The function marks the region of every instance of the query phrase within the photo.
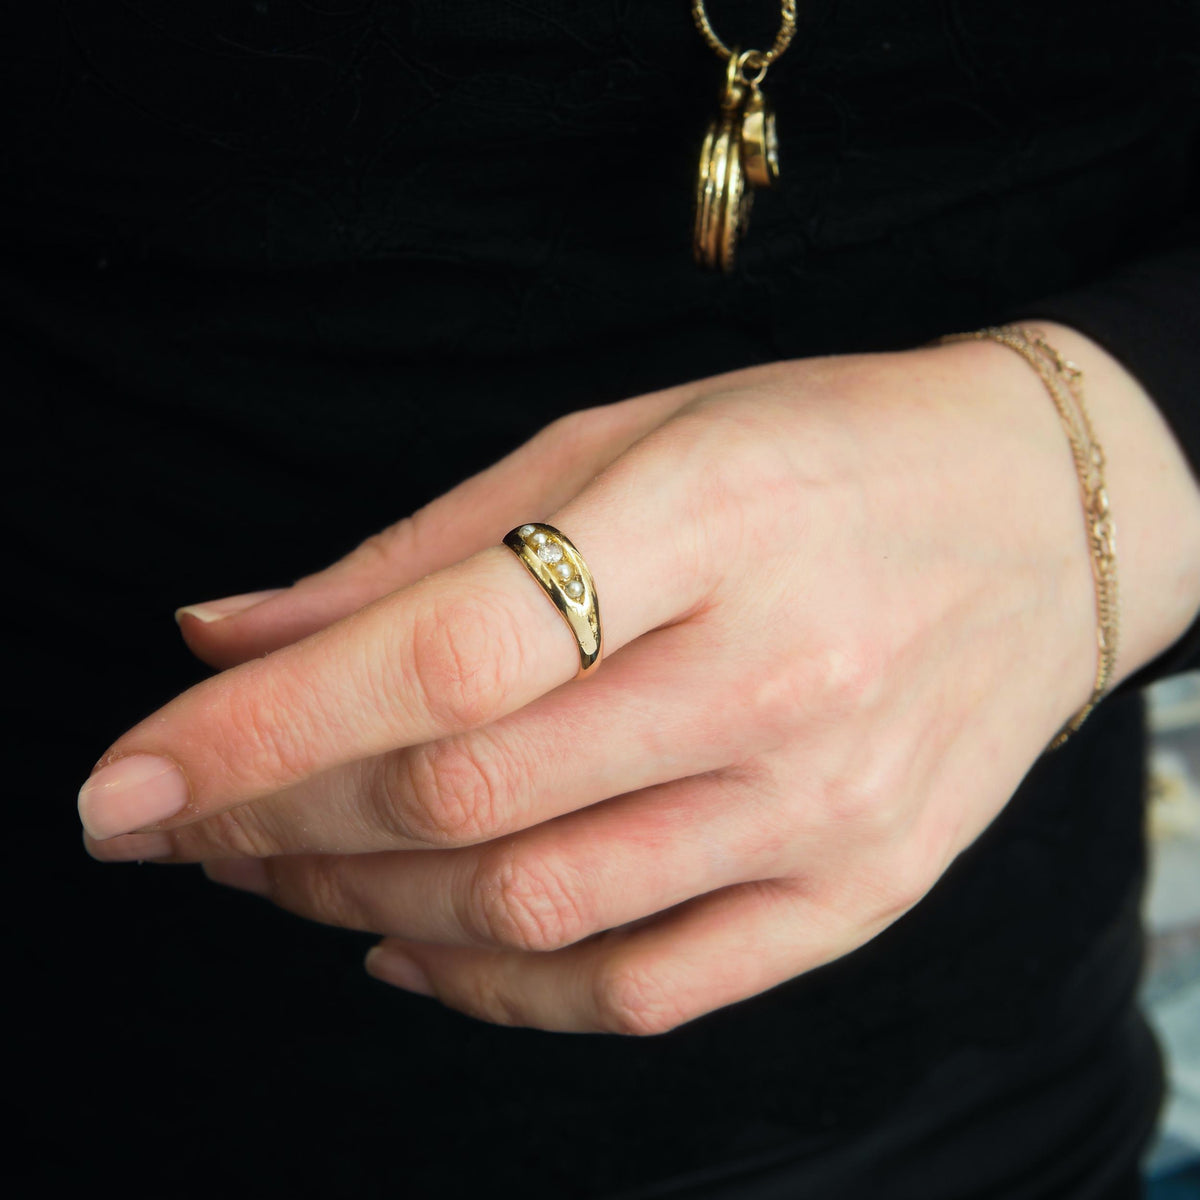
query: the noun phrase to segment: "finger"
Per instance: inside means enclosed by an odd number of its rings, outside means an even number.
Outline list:
[[[695,386],[687,385],[574,413],[553,422],[513,452],[394,525],[367,539],[344,559],[285,588],[221,599],[179,609],[175,615],[188,647],[206,663],[224,669],[272,651],[314,633],[373,600],[469,556],[498,541],[507,530],[537,514],[556,511],[630,445],[694,396]]]
[[[552,604],[508,547],[495,546],[370,605],[317,634],[207,680],[180,696],[118,740],[80,795],[80,814],[87,831],[99,840],[165,822],[182,825],[273,793],[338,765],[489,724],[575,676],[579,663],[577,643]],[[646,439],[611,466],[563,511],[563,521],[592,570],[602,605],[605,643],[610,654],[640,634],[698,611],[719,580],[720,566],[701,550],[712,533],[709,514],[698,512],[693,479],[701,456],[691,455],[690,469],[664,472],[662,442]],[[649,543],[639,537],[650,509],[674,535]]]
[[[793,855],[791,839],[770,812],[775,801],[767,788],[749,786],[740,774],[715,773],[660,785],[600,803],[510,837],[455,851],[410,851],[364,855],[295,856],[263,860],[232,860],[204,865],[211,879],[262,894],[293,913],[329,924],[424,941],[536,951],[556,950],[604,930],[659,913],[697,895],[739,882],[778,874]]]
[[[175,830],[86,843],[90,853],[104,861],[167,859],[179,862],[306,853],[357,854],[395,849],[463,846],[495,839],[603,800],[680,777],[715,770],[769,747],[779,734],[747,693],[741,655],[716,655],[712,631],[701,623],[669,627],[641,637],[583,686],[561,688],[489,726],[338,768],[257,802]]]
[[[549,953],[386,940],[368,954],[368,972],[385,982],[436,996],[442,1003],[489,1023],[567,1032],[595,1032],[645,1036],[664,1033],[709,1012],[750,997],[841,956],[870,939],[894,917],[857,925],[809,897],[803,884],[787,879],[741,883],[694,899],[650,921],[617,929]]]

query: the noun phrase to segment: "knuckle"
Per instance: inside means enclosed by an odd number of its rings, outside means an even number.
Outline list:
[[[571,473],[590,464],[593,470],[598,470],[609,464],[613,457],[611,451],[614,440],[620,440],[628,425],[629,414],[624,401],[598,405],[564,414],[543,427],[531,441],[539,458],[550,458]]]
[[[702,474],[702,486],[697,492],[711,517],[718,520],[749,513],[753,519],[746,524],[756,528],[759,514],[771,514],[771,524],[778,524],[777,510],[783,501],[788,512],[796,505],[788,498],[800,492],[800,480],[775,430],[737,395],[718,393],[694,402],[686,419],[692,427],[691,435],[696,451],[695,464]]]
[[[314,714],[322,711],[320,697],[313,694],[312,685],[293,671],[263,669],[269,660],[261,659],[250,665],[251,670],[226,691],[216,707],[221,717],[215,727],[226,732],[227,744],[223,757],[254,780],[273,779],[281,782],[302,777],[309,773],[313,745],[319,743],[313,724]]]
[[[532,440],[539,445],[539,450],[570,455],[578,447],[590,426],[590,416],[587,410],[578,410],[561,415],[554,419],[541,428]]]
[[[833,719],[847,718],[869,707],[879,694],[883,680],[881,652],[866,636],[843,630],[838,636],[810,649],[804,656],[798,672],[798,684],[807,699],[806,709],[815,709]]]
[[[365,809],[366,820],[372,833],[381,834],[390,842],[415,842],[440,847],[448,844],[438,830],[421,820],[422,806],[429,785],[425,783],[421,764],[426,746],[388,753],[379,760],[377,777],[366,787],[367,802]]]
[[[637,1037],[656,1036],[673,1030],[686,1022],[694,1015],[686,1010],[661,977],[643,967],[627,963],[615,963],[598,974],[595,986],[595,1004],[603,1031]]]
[[[516,1027],[528,1024],[528,1018],[506,988],[503,979],[486,970],[475,973],[463,982],[453,999],[456,1008],[477,1019],[501,1026]]]
[[[922,808],[913,793],[913,762],[920,750],[911,739],[880,740],[874,745],[860,745],[851,769],[832,775],[821,782],[818,793],[819,801],[814,814],[836,837],[851,838],[860,844],[876,846],[885,852],[909,840]]]
[[[211,856],[211,851],[218,850],[223,856],[238,857],[267,858],[279,853],[278,839],[266,825],[253,806],[245,805],[216,813],[194,826],[188,826],[174,832],[180,844],[196,850],[202,847]]]
[[[899,867],[893,872],[887,892],[890,902],[888,912],[898,917],[916,906],[928,892],[933,881],[925,864],[919,856],[901,856]]]
[[[900,913],[906,912],[920,903],[948,868],[956,856],[955,837],[952,824],[944,824],[933,818],[917,821],[911,835],[901,841],[902,850],[897,854],[891,891],[894,903],[900,907]]]
[[[449,738],[438,742],[426,743],[395,756],[388,771],[392,777],[382,790],[380,818],[385,828],[438,848],[468,845],[491,838],[499,831],[502,799],[512,791],[503,755],[482,754],[465,746],[460,738]],[[477,748],[480,738],[472,739]]]
[[[372,926],[358,900],[347,887],[339,855],[318,855],[283,863],[276,871],[276,893],[284,906],[327,924],[349,928],[366,929]]]
[[[812,501],[805,496],[803,477],[789,458],[777,431],[752,414],[742,395],[722,392],[702,396],[687,404],[668,422],[643,440],[648,454],[665,447],[679,476],[688,484],[679,494],[678,529],[688,532],[686,544],[674,550],[689,552],[682,563],[709,586],[728,585],[729,547],[739,547],[739,557],[756,561],[778,555],[779,549],[806,523],[805,513]]]
[[[754,731],[767,744],[778,745],[787,741],[803,727],[810,712],[812,698],[795,663],[789,657],[774,661],[759,671],[748,673],[731,683],[731,690],[737,700],[732,708],[738,719],[738,727]]]
[[[861,840],[866,837],[872,842],[889,840],[903,819],[903,810],[898,802],[895,788],[890,786],[880,773],[869,768],[855,771],[854,776],[842,776],[828,780],[824,783],[821,808],[824,819],[842,836]]]
[[[824,640],[799,654],[780,657],[758,671],[730,683],[739,701],[737,710],[744,718],[746,726],[777,743],[811,727],[813,722],[844,722],[855,718],[877,701],[883,686],[882,654],[864,637],[842,637]]]
[[[558,950],[593,932],[581,902],[581,892],[568,869],[543,855],[533,856],[511,843],[501,843],[483,855],[469,886],[464,924],[489,944],[524,951],[540,952]]]
[[[425,707],[442,728],[467,729],[488,723],[502,713],[514,682],[518,677],[520,626],[511,616],[501,596],[468,595],[433,599],[415,614],[412,625],[411,664]]]
[[[382,568],[394,568],[397,561],[403,561],[414,552],[418,525],[413,514],[364,539],[352,552],[350,557],[358,565],[372,565]]]
[[[873,870],[869,878],[859,881],[859,897],[869,897],[869,913],[880,927],[890,925],[916,906],[928,892],[934,880],[921,857],[902,853],[895,853],[886,857],[880,856],[882,864]]]

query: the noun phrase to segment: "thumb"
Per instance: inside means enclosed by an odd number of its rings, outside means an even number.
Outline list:
[[[572,413],[549,424],[513,452],[404,519],[370,537],[340,561],[285,588],[252,592],[180,608],[175,615],[187,646],[204,662],[221,669],[258,657],[319,631],[372,601],[499,542],[507,530],[560,508],[621,453],[691,399],[695,388],[683,386],[629,400]]]

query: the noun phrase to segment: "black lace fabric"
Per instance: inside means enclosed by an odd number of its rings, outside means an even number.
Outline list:
[[[735,274],[705,274],[690,261],[692,171],[722,74],[681,0],[500,0],[405,4],[390,0],[64,0],[22,7],[5,29],[0,159],[0,327],[12,447],[7,530],[36,603],[16,603],[9,720],[18,740],[18,826],[40,850],[13,870],[26,895],[41,895],[53,860],[53,897],[27,914],[16,952],[20,997],[45,1033],[39,1070],[23,1084],[40,1182],[77,1185],[114,1144],[184,1176],[178,1196],[234,1176],[272,1194],[467,1196],[494,1188],[529,1197],[820,1196],[825,1200],[1089,1200],[1115,1194],[1154,1122],[1162,1069],[1132,1002],[1140,958],[1142,739],[1138,696],[1115,697],[1064,750],[1038,763],[1006,811],[909,916],[849,958],[653,1040],[489,1027],[361,977],[362,938],[312,926],[206,885],[195,871],[103,868],[71,856],[77,834],[69,798],[108,739],[199,676],[163,620],[178,603],[289,582],[481,468],[563,412],[751,363],[793,356],[903,347],[1037,308],[1095,334],[1139,370],[1196,463],[1200,426],[1192,398],[1200,354],[1197,256],[1187,220],[1196,196],[1197,52],[1195,3],[802,1],[796,40],[764,85],[779,113],[783,184],[758,197]],[[711,17],[730,41],[766,44],[776,21],[770,0],[710,0]],[[47,1023],[44,995],[72,996],[71,1016]],[[68,969],[46,945],[70,945]]]

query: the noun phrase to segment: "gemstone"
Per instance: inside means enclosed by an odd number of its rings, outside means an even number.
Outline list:
[[[533,541],[537,542],[537,536],[542,536],[543,540],[538,546],[537,553],[539,558],[545,563],[555,563],[562,559],[563,555],[562,547],[558,543],[544,539],[544,535],[536,535]]]
[[[522,526],[518,531],[519,535],[523,538],[529,538],[535,531],[535,526],[526,524]]]
[[[548,538],[544,532],[538,531],[533,534],[531,538],[532,543],[539,546],[547,542]]]
[[[556,575],[562,581],[570,580],[574,572],[572,567],[567,562],[560,562],[554,569]]]
[[[565,592],[571,597],[577,599],[584,593],[584,586],[581,580],[577,579],[573,579],[565,585]]]

